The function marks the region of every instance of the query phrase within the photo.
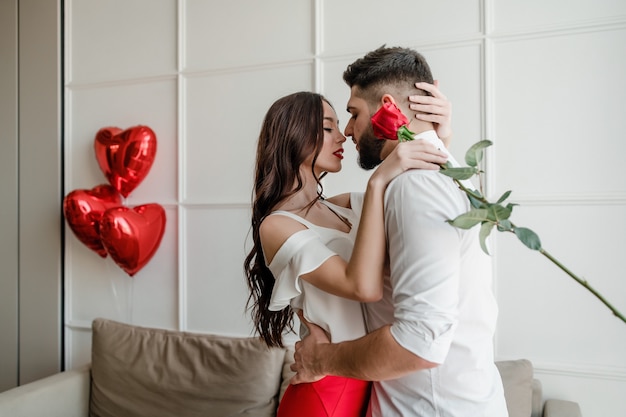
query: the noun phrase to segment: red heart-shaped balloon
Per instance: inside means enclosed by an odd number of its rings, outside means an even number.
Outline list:
[[[153,163],[156,153],[157,146],[156,135],[149,127],[139,125],[125,130],[115,127],[102,128],[97,132],[94,143],[95,155],[100,168],[111,185],[121,194],[126,197],[141,183],[148,173]]]
[[[131,209],[127,207],[118,207],[107,210],[103,215],[100,224],[100,238],[105,248],[116,264],[132,277],[137,272],[152,258],[159,246],[165,229],[166,219],[165,211],[160,205],[152,203],[135,207]]]
[[[99,227],[102,216],[106,210],[121,205],[121,198],[115,189],[109,185],[104,184],[95,187],[90,190],[78,189],[71,192],[64,198],[63,205],[63,210],[65,218],[70,228],[79,240],[89,248],[97,253],[103,258],[108,255],[100,239],[99,232]]]

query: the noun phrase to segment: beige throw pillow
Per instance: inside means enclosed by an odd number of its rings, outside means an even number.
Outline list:
[[[258,338],[237,338],[154,329],[129,325],[103,319],[96,319],[93,323],[92,356],[92,377],[90,407],[90,417],[146,417],[175,416],[179,417],[208,416],[275,416],[285,353],[285,349],[268,349]]]

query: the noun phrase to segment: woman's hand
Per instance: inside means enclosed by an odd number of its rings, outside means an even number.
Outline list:
[[[433,85],[425,82],[419,82],[414,85],[419,89],[429,92],[433,96],[421,95],[415,95],[409,96],[410,103],[409,108],[418,112],[415,117],[420,120],[431,122],[435,124],[435,132],[448,148],[451,139],[452,133],[451,119],[452,115],[452,106],[450,101],[439,90],[439,84],[436,79]]]
[[[447,161],[447,154],[439,149],[434,145],[421,139],[404,142],[399,142],[395,148],[384,160],[369,179],[371,184],[377,183],[380,185],[385,186],[394,178],[405,171],[411,169],[419,169],[436,170],[440,169],[440,165]]]

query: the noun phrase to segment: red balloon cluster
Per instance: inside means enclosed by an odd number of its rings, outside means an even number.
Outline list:
[[[64,216],[70,228],[80,241],[103,258],[108,255],[131,277],[146,265],[159,247],[165,229],[166,219],[165,211],[159,204],[151,203],[129,208],[122,205],[120,194],[126,197],[141,183],[148,173],[154,161],[157,143],[155,134],[148,126],[137,126],[124,130],[114,127],[101,128],[96,134],[94,146],[97,163],[110,184],[97,185],[90,190],[77,189],[71,192],[64,198],[63,205]]]

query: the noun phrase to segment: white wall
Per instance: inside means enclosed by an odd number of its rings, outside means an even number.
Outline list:
[[[605,294],[622,312],[626,311],[626,287],[618,263],[626,252],[625,223],[626,188],[619,174],[620,156],[626,154],[626,145],[617,132],[626,130],[623,114],[626,98],[626,3],[616,0],[534,1],[454,1],[396,0],[383,2],[348,0],[335,1],[245,0],[218,2],[196,0],[124,1],[67,0],[66,7],[65,163],[67,191],[106,183],[93,156],[93,137],[100,127],[148,124],[157,134],[159,146],[155,163],[146,179],[125,201],[130,206],[154,201],[166,207],[169,222],[159,250],[147,266],[131,279],[109,259],[98,258],[69,233],[66,246],[66,355],[69,368],[89,361],[91,319],[101,316],[142,325],[234,335],[251,335],[251,325],[244,308],[247,295],[242,264],[248,247],[249,215],[256,138],[265,111],[277,97],[299,90],[319,90],[333,102],[343,122],[348,118],[343,109],[349,92],[341,80],[341,72],[352,60],[383,44],[414,47],[424,53],[454,109],[452,152],[462,157],[467,146],[485,137],[494,141],[487,164],[490,196],[512,189],[516,207],[513,220],[538,232],[547,250]],[[548,396],[579,401],[586,416],[613,415],[626,408],[625,328],[601,304],[548,261],[507,236],[497,236],[493,255],[501,313],[496,342],[497,358],[530,358]],[[348,145],[343,173],[327,181],[327,194],[362,188],[367,174],[356,168],[354,150]]]

